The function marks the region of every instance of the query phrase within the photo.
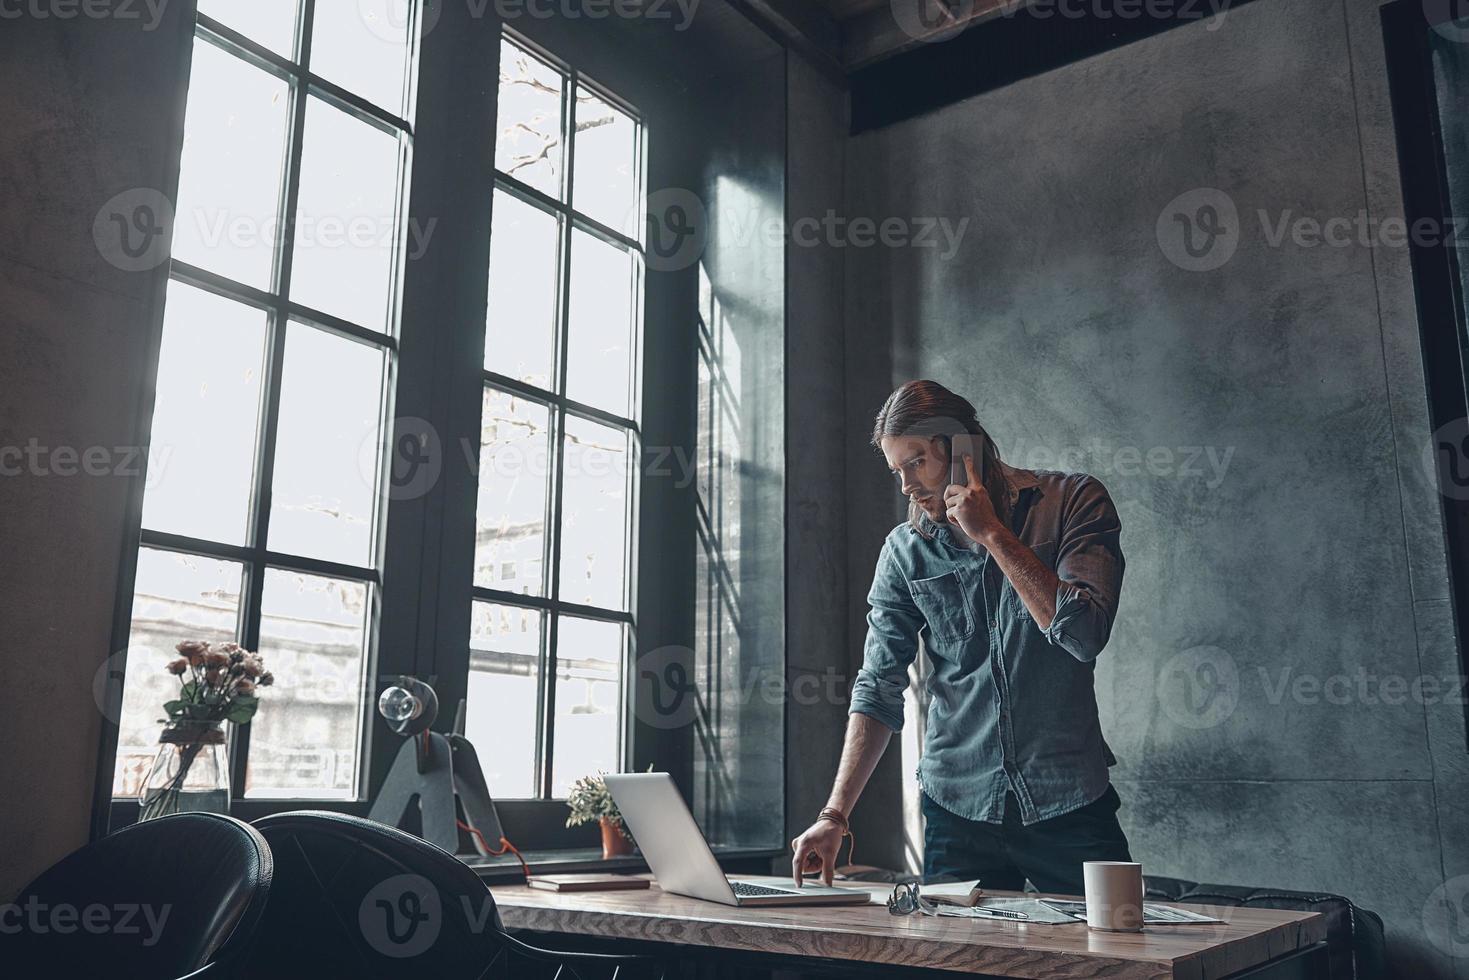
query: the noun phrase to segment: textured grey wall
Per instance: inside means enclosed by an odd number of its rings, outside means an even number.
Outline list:
[[[1406,251],[1389,245],[1311,243],[1311,227],[1294,221],[1402,215],[1377,13],[1372,2],[1259,0],[1215,24],[1194,24],[850,141],[847,162],[848,217],[970,220],[959,248],[847,248],[850,625],[858,624],[878,545],[899,514],[887,477],[857,438],[894,382],[931,376],[968,395],[1013,464],[1090,471],[1107,483],[1122,513],[1128,570],[1118,621],[1097,676],[1105,729],[1118,755],[1124,823],[1148,872],[1219,882],[1340,892],[1385,915],[1402,975],[1450,976],[1457,962],[1435,890],[1449,878],[1452,898],[1467,889],[1463,713],[1449,698],[1405,695],[1414,679],[1456,675],[1438,504],[1420,461],[1428,430]],[[1181,234],[1213,202],[1229,232],[1196,260],[1184,250]],[[884,783],[863,805],[895,818],[897,791],[891,758]]]
[[[155,275],[124,270],[106,261],[93,236],[93,221],[109,198],[136,188],[169,189],[166,174],[180,151],[176,123],[179,54],[192,21],[192,4],[166,4],[157,23],[141,4],[127,18],[7,19],[0,35],[0,185],[9,190],[0,201],[0,341],[0,447],[44,447],[35,468],[8,455],[0,482],[0,658],[5,670],[6,708],[0,712],[0,781],[8,796],[0,812],[0,899],[8,898],[38,872],[86,840],[102,717],[93,695],[93,676],[108,658],[117,571],[125,537],[126,500],[138,478],[127,465],[109,466],[105,478],[77,475],[76,459],[53,451],[103,448],[115,464],[142,441],[135,425],[141,400],[152,381],[146,375]]]
[[[786,682],[790,693],[786,722],[786,838],[792,838],[808,827],[826,801],[839,756],[846,719],[845,696],[856,666],[845,620],[847,596],[845,525],[847,447],[844,437],[845,352],[842,307],[844,252],[829,248],[800,246],[791,241],[787,248],[786,437],[786,527],[787,591]],[[844,155],[848,126],[846,93],[796,55],[787,58],[787,226],[842,209]]]

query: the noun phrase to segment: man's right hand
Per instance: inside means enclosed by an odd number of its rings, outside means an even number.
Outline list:
[[[823,818],[818,820],[792,842],[793,854],[792,866],[795,885],[799,888],[803,882],[803,873],[815,873],[819,871],[824,884],[831,886],[837,858],[844,835],[844,829],[833,820]]]

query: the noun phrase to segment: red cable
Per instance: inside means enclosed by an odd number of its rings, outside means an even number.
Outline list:
[[[530,877],[530,870],[526,861],[514,845],[502,836],[499,841],[502,846],[497,850],[490,847],[482,833],[478,830],[456,819],[456,823],[459,828],[471,834],[477,841],[482,852],[488,856],[503,856],[507,851],[514,854],[521,865],[523,873],[526,878]]]

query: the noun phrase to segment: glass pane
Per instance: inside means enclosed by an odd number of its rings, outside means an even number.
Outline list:
[[[167,294],[143,513],[143,527],[232,544],[247,543],[267,321],[265,312],[172,280]]]
[[[389,303],[395,276],[393,244],[397,236],[398,139],[312,97],[307,110],[291,291],[293,301],[378,331],[388,330]]]
[[[377,477],[381,440],[377,437],[384,369],[384,351],[292,321],[288,329],[279,414],[269,534],[271,550],[365,567],[372,563],[376,525]]]
[[[629,465],[627,432],[575,417],[567,417],[564,443],[560,585],[560,598],[570,602],[620,610],[626,609],[626,546],[629,511],[627,492]]]
[[[553,355],[556,332],[556,301],[558,281],[559,219],[502,191],[495,191],[492,225],[488,312],[485,359],[485,368],[549,390],[552,386]]]
[[[498,132],[495,162],[496,169],[558,199],[562,198],[563,145],[561,136],[564,77],[556,70],[507,40],[502,40],[498,102]]]
[[[578,85],[577,93],[575,162],[573,176],[573,205],[575,209],[612,228],[639,227],[629,219],[636,200],[638,146],[636,124],[632,118],[583,87]]]
[[[565,798],[574,779],[602,771],[620,771],[621,668],[624,651],[623,626],[563,615],[559,624],[552,775],[552,797]]]
[[[315,8],[310,68],[314,73],[396,114],[402,113],[412,11],[410,0],[359,0],[348,2],[318,2]]]
[[[289,109],[288,83],[202,40],[195,42],[189,89],[172,257],[258,288],[269,289],[280,223],[279,200]]]
[[[245,795],[255,797],[353,798],[356,794],[362,716],[368,605],[368,585],[272,568],[265,571],[259,651],[276,681],[262,696],[260,707],[251,725]]]
[[[178,656],[174,646],[186,638],[213,643],[235,641],[244,565],[236,563],[143,548],[139,550],[129,643],[126,655],[126,674],[113,786],[113,796],[136,797],[158,748],[165,702],[178,697],[180,679],[166,672],[166,665]],[[108,670],[116,663],[109,659]]]
[[[474,585],[530,595],[544,595],[543,570],[549,443],[549,410],[544,406],[488,387],[484,393],[477,511]]]
[[[573,231],[570,279],[567,397],[622,416],[630,415],[633,307],[633,264],[631,254],[578,229]]]
[[[475,601],[473,605],[465,735],[475,746],[490,790],[496,798],[532,798],[536,796],[535,759],[536,754],[539,659],[544,621],[541,611]]]
[[[286,57],[293,57],[297,4],[296,0],[198,0],[198,12],[212,17],[249,38]]]

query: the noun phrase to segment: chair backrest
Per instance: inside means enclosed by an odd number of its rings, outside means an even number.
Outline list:
[[[1325,916],[1329,980],[1383,980],[1388,974],[1386,964],[1387,955],[1383,921],[1377,913],[1358,907],[1344,897],[1330,894],[1197,883],[1173,878],[1145,876],[1146,898],[1177,902],[1318,912]]]
[[[269,843],[276,859],[276,880],[265,916],[234,974],[244,980],[277,980],[289,976],[336,976],[360,978],[419,976],[451,980],[484,976],[503,953],[501,925],[491,893],[474,871],[439,847],[384,824],[338,813],[301,811],[263,817],[254,824]]]
[[[4,960],[21,968],[15,976],[147,978],[151,980],[186,976],[243,946],[265,906],[272,878],[272,855],[263,837],[244,822],[218,814],[184,813],[129,826],[74,852],[37,877],[16,898],[9,909]]]

